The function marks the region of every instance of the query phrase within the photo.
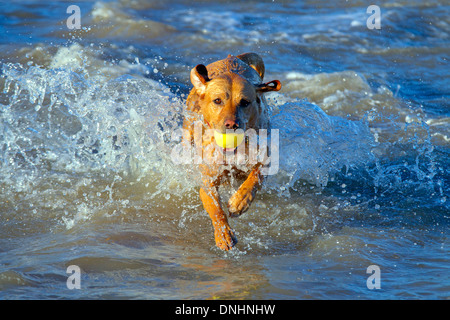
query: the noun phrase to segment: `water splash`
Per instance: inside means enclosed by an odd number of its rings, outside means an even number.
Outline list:
[[[0,167],[2,174],[3,197],[22,197],[34,207],[15,207],[14,211],[27,211],[34,216],[47,210],[48,218],[56,217],[68,229],[95,217],[131,214],[151,208],[170,212],[182,221],[178,228],[188,229],[205,217],[194,213],[202,211],[196,195],[199,182],[196,169],[178,165],[172,161],[171,151],[179,141],[171,141],[172,133],[181,127],[184,100],[170,92],[168,87],[159,82],[146,78],[146,66],[121,64],[119,70],[111,71],[112,65],[99,72],[92,72],[100,64],[94,53],[76,44],[58,51],[48,67],[2,64],[3,93],[1,98]],[[441,203],[446,197],[444,172],[439,168],[427,123],[424,119],[412,118],[405,122],[392,112],[384,113],[385,109],[364,105],[358,117],[329,116],[318,105],[295,97],[299,84],[297,75],[286,94],[274,93],[268,96],[272,129],[280,129],[280,169],[277,175],[268,176],[261,195],[270,203],[278,201],[272,196],[295,199],[302,206],[270,209],[257,200],[253,210],[265,212],[266,219],[275,222],[251,230],[249,238],[261,237],[272,230],[290,229],[292,238],[303,239],[315,230],[323,229],[323,217],[350,208],[385,206],[385,199],[399,193],[417,194],[418,190],[427,190],[425,195]],[[330,106],[347,112],[348,104],[356,107],[364,101],[383,101],[392,107],[395,98],[386,90],[362,95],[351,94],[344,84],[341,90],[334,93],[317,93],[327,110]],[[339,76],[353,76],[350,87],[370,90],[363,78],[346,73]],[[321,76],[319,80],[336,87],[339,75]],[[316,193],[321,194],[320,200],[308,196]],[[269,246],[268,242],[260,241],[261,248]],[[332,218],[338,224],[341,214]],[[314,90],[330,87],[317,85]],[[356,99],[359,103],[353,104],[348,100]],[[337,99],[344,92],[344,100]],[[296,199],[299,195],[308,200]]]

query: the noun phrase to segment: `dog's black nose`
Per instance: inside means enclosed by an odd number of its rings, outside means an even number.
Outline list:
[[[231,129],[235,130],[239,128],[239,123],[236,121],[229,119],[227,120],[226,120],[224,124],[226,129]]]

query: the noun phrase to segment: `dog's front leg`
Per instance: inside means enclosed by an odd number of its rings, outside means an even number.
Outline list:
[[[259,188],[262,182],[262,178],[260,170],[260,164],[254,167],[246,179],[239,188],[228,201],[228,210],[231,217],[236,217],[244,213],[248,209],[256,194],[257,189]]]
[[[226,215],[220,205],[218,192],[215,186],[205,187],[200,189],[200,197],[202,201],[204,208],[208,213],[211,219],[214,228],[214,232],[216,244],[220,249],[225,250],[230,250],[237,242],[234,233],[231,229],[228,223]]]

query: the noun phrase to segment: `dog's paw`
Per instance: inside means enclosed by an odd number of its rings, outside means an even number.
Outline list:
[[[237,240],[234,234],[234,233],[229,226],[225,225],[223,226],[215,229],[215,239],[217,247],[225,251],[227,251],[231,249],[237,244]]]
[[[229,216],[231,217],[235,217],[239,216],[246,211],[247,211],[254,197],[254,193],[250,190],[243,191],[239,190],[235,192],[228,202],[228,206]]]

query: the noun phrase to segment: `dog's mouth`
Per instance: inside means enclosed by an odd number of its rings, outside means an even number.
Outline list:
[[[244,140],[245,135],[242,130],[237,130],[236,132],[232,132],[222,133],[216,130],[214,132],[215,143],[226,151],[234,151]]]

